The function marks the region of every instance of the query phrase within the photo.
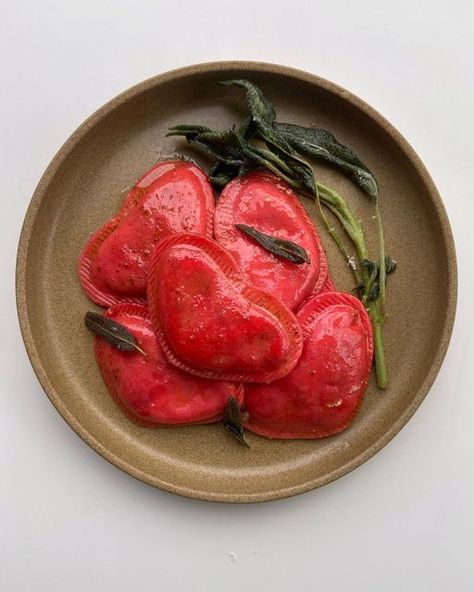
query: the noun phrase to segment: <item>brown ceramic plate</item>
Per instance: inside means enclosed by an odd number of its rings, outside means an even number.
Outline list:
[[[396,130],[371,107],[338,86],[307,73],[275,65],[241,62],[223,62],[197,65],[163,74],[132,87],[97,111],[66,142],[47,169],[31,201],[22,230],[17,261],[17,301],[23,337],[35,372],[54,406],[74,430],[103,457],[135,477],[157,487],[186,496],[217,501],[244,502],[271,500],[308,491],[338,478],[370,458],[402,428],[423,400],[441,365],[452,329],[456,297],[456,262],[450,226],[436,188],[416,154]],[[239,121],[244,108],[243,94],[236,89],[218,87],[216,81],[227,78],[248,78],[261,85],[275,105],[280,120],[325,127],[356,150],[378,177],[388,252],[399,261],[398,270],[389,280],[386,349],[390,383],[384,393],[371,384],[362,408],[354,424],[342,434],[317,441],[272,441],[249,434],[250,451],[239,446],[218,425],[172,429],[146,429],[133,426],[117,409],[103,386],[93,355],[92,338],[83,325],[84,311],[94,308],[81,291],[76,275],[77,257],[90,234],[118,209],[126,189],[161,156],[185,147],[173,138],[165,138],[167,127],[180,122],[195,122],[216,127]],[[319,178],[349,196],[365,221],[372,244],[376,237],[370,201],[339,173],[319,166]],[[340,256],[321,228],[337,287],[349,290],[353,286]]]

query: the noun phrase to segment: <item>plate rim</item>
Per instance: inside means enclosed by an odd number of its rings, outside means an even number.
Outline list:
[[[329,483],[350,472],[371,458],[398,434],[419,407],[426,396],[439,372],[451,338],[455,318],[457,298],[457,266],[454,240],[449,220],[442,200],[432,179],[417,153],[397,129],[376,110],[357,96],[338,85],[316,75],[299,69],[278,64],[256,61],[229,60],[205,62],[173,69],[149,78],[132,86],[111,99],[94,112],[73,132],[56,153],[45,170],[33,194],[26,212],[21,231],[17,250],[15,284],[18,319],[23,340],[31,365],[45,393],[57,411],[80,438],[106,460],[126,473],[143,482],[168,492],[191,498],[209,501],[243,503],[268,501],[290,497],[310,491]],[[261,73],[287,76],[320,87],[361,110],[385,131],[413,166],[425,186],[440,225],[448,263],[446,315],[442,332],[430,369],[411,403],[383,435],[350,461],[322,476],[291,486],[258,493],[239,494],[200,490],[170,483],[137,468],[115,454],[94,437],[67,408],[47,376],[33,338],[28,314],[25,277],[29,243],[39,208],[50,182],[68,155],[93,126],[110,112],[141,93],[159,85],[200,73],[225,71],[229,69],[239,70],[256,74]]]

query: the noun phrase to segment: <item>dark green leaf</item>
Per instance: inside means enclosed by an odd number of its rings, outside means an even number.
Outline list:
[[[230,181],[236,177],[239,173],[240,168],[238,166],[226,164],[220,161],[216,161],[211,167],[208,172],[209,178],[213,184],[218,187],[225,187]]]
[[[316,183],[312,168],[305,160],[301,159],[294,149],[270,127],[258,128],[258,135],[271,145],[279,157],[291,170],[296,181],[313,196],[317,195]]]
[[[255,125],[251,116],[249,114],[244,120],[238,129],[237,133],[244,139],[246,140],[252,137],[255,131]]]
[[[302,185],[312,196],[316,196],[317,192],[316,183],[313,170],[307,163],[300,161],[299,163],[295,158],[291,158],[286,161],[290,164],[297,179]]]
[[[397,266],[397,262],[387,255],[385,258],[385,271],[387,275],[393,273],[395,270]]]
[[[239,143],[235,141],[236,132],[231,129],[220,131],[215,131],[202,126],[184,125],[180,125],[170,129],[168,135],[184,136],[190,144],[220,161],[228,165],[240,167],[245,162],[246,158],[240,149]]]
[[[353,150],[342,144],[329,132],[323,129],[311,128],[291,124],[274,122],[274,127],[282,137],[298,152],[316,159],[321,159],[334,165],[343,171],[360,187],[373,198],[377,198],[378,192],[377,183],[373,175]]]
[[[211,130],[207,128],[201,131],[198,126],[177,126],[170,130],[170,135],[180,135],[185,137],[189,143],[204,152],[212,156],[227,166],[226,174],[230,172],[230,167],[240,171],[241,167],[254,168],[261,166],[266,167],[268,163],[265,158],[261,155],[260,150],[247,142],[238,132],[231,128],[220,131]],[[224,179],[217,179],[220,181],[226,180]]]
[[[146,356],[144,351],[137,345],[136,338],[129,332],[127,328],[113,320],[96,313],[91,312],[87,312],[85,316],[85,326],[89,329],[96,335],[102,338],[115,348],[121,351],[126,352],[137,351]]]
[[[251,238],[265,249],[278,257],[292,262],[297,264],[308,263],[310,262],[309,257],[305,249],[293,242],[285,239],[282,239],[265,234],[252,227],[242,224],[235,224],[236,228],[237,228]]]
[[[380,286],[378,281],[377,281],[375,282],[374,282],[367,297],[367,302],[372,302],[378,299],[380,294]]]
[[[222,131],[211,131],[202,133],[197,137],[198,141],[211,147],[215,151],[216,157],[224,163],[231,165],[240,166],[246,162],[247,158],[243,149],[239,138],[236,132],[232,129],[227,129]]]
[[[209,132],[213,130],[205,126],[197,125],[190,125],[184,124],[186,125],[179,125],[170,127],[168,132],[165,136],[180,136],[197,135],[204,132]]]
[[[198,138],[193,139],[188,139],[188,143],[202,152],[214,157],[218,161],[230,167],[235,167],[239,168],[244,163],[243,156],[236,154],[230,150],[221,150],[208,140],[202,140]]]
[[[361,283],[354,288],[352,289],[352,293],[362,300],[365,290],[365,287],[363,283]]]
[[[243,445],[249,448],[249,445],[245,438],[242,414],[238,403],[235,398],[231,397],[228,400],[224,415],[223,424],[227,431]]]
[[[361,266],[367,269],[369,276],[368,280],[365,283],[365,287],[363,300],[370,302],[374,301],[378,298],[380,293],[379,274],[379,269],[378,265],[374,262],[368,259],[362,259],[360,262]]]
[[[230,80],[219,83],[228,86],[239,86],[245,88],[247,95],[247,100],[251,115],[251,120],[255,125],[258,136],[264,140],[268,144],[277,150],[277,154],[292,171],[295,180],[312,195],[316,195],[316,188],[314,174],[310,165],[304,161],[280,133],[275,129],[273,125],[275,118],[275,110],[260,88],[254,84],[247,80]],[[244,128],[244,134],[241,134],[243,138],[247,138],[252,135],[250,123],[246,122]],[[264,162],[261,166],[267,166]]]
[[[253,121],[246,120],[238,130],[228,129],[221,131],[215,131],[198,125],[181,125],[170,128],[168,135],[184,136],[190,145],[220,161],[222,167],[216,164],[211,170],[210,179],[218,187],[224,186],[233,178],[260,167],[267,168],[295,186],[301,186],[312,195],[316,194],[315,182],[311,167],[304,161],[300,159],[296,153],[285,141],[281,141],[277,138],[272,138],[273,144],[279,144],[280,147],[273,150],[266,150],[245,140],[245,136],[254,133],[251,129],[254,125]],[[272,133],[270,128],[266,128],[268,138]]]
[[[378,273],[378,268],[377,264],[372,261],[368,259],[361,259],[360,264],[368,270],[370,276],[376,277]]]
[[[244,88],[247,94],[247,100],[253,121],[258,125],[271,125],[275,119],[276,116],[274,108],[264,95],[260,88],[248,80],[239,79],[241,80],[230,80],[222,81],[218,84],[225,86],[238,86]]]

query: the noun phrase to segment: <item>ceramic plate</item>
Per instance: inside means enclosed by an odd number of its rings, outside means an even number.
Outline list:
[[[452,330],[456,297],[456,262],[451,231],[440,197],[419,158],[395,129],[371,107],[338,86],[310,74],[280,66],[245,62],[221,62],[194,66],[169,72],[132,87],[97,111],[65,143],[47,169],[36,190],[27,213],[20,240],[17,265],[17,302],[23,336],[33,367],[51,402],[78,435],[106,459],[136,478],[171,492],[206,500],[240,502],[263,501],[290,496],[321,486],[352,470],[375,454],[401,429],[423,400],[440,368]],[[84,312],[95,308],[82,293],[75,273],[79,253],[91,233],[118,209],[126,189],[161,156],[186,148],[180,139],[164,137],[169,126],[182,122],[221,127],[240,120],[245,107],[244,95],[236,89],[219,87],[215,82],[228,78],[248,78],[261,86],[275,106],[280,120],[327,128],[358,152],[379,180],[382,213],[385,222],[387,251],[398,261],[398,270],[389,279],[385,341],[390,386],[382,393],[372,382],[354,425],[339,435],[315,441],[273,441],[249,434],[250,450],[238,446],[219,425],[180,428],[148,429],[134,426],[119,412],[104,387],[94,359],[91,334],[83,326]],[[318,178],[347,196],[364,219],[372,246],[376,248],[376,234],[370,201],[338,172],[319,165]],[[351,290],[353,284],[338,252],[311,210],[327,249],[331,270],[339,289]]]

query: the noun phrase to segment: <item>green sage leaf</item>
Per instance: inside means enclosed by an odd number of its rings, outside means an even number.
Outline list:
[[[144,355],[147,355],[138,345],[135,337],[127,328],[113,320],[97,313],[87,312],[84,321],[87,328],[92,331],[95,335],[100,337],[106,341],[115,348],[121,351],[126,352],[136,351]]]
[[[243,139],[247,140],[253,136],[256,128],[253,119],[251,115],[248,115],[244,120],[239,127],[237,132]]]
[[[312,195],[316,195],[317,191],[313,171],[310,165],[304,161],[273,125],[275,118],[275,111],[272,105],[258,86],[247,80],[228,80],[219,83],[228,86],[239,86],[246,90],[247,101],[251,115],[251,120],[255,126],[255,131],[257,135],[276,150],[284,168],[290,170],[294,180],[298,183]],[[251,124],[246,120],[243,137],[247,139],[252,135]],[[288,177],[289,172],[286,169],[286,176]],[[264,162],[261,166],[267,166]]]
[[[397,261],[393,260],[390,256],[385,256],[385,271],[387,275],[388,275],[392,273],[396,270],[397,266]]]
[[[378,186],[374,176],[353,150],[338,141],[333,134],[323,129],[305,127],[292,124],[275,122],[273,126],[284,139],[297,151],[313,158],[323,160],[339,168],[372,198],[378,198]]]
[[[378,281],[377,281],[375,282],[374,282],[367,296],[367,301],[369,302],[373,302],[377,300],[379,298],[380,294],[380,285]]]
[[[239,143],[234,140],[235,132],[231,129],[220,131],[212,130],[203,126],[191,125],[180,125],[169,129],[167,136],[181,136],[185,137],[189,144],[229,166],[233,166],[240,167],[247,159],[240,149]]]
[[[262,125],[271,125],[275,119],[276,116],[275,111],[272,105],[266,98],[260,88],[248,80],[240,79],[233,80],[220,81],[219,84],[226,86],[238,86],[246,89],[247,99],[253,121],[259,126]]]
[[[352,293],[356,296],[361,300],[363,299],[363,296],[365,291],[365,287],[363,283],[361,283],[352,289]]]
[[[224,187],[239,174],[240,166],[230,165],[222,162],[218,160],[212,165],[208,171],[208,175],[211,183],[217,187]]]
[[[360,262],[361,266],[365,267],[367,269],[370,276],[376,278],[378,273],[378,265],[374,262],[368,259],[362,259]]]
[[[278,257],[292,262],[296,264],[309,263],[310,261],[309,257],[305,249],[297,244],[289,240],[279,238],[263,233],[252,227],[244,224],[235,224],[236,228],[237,228],[251,238],[265,249]]]

